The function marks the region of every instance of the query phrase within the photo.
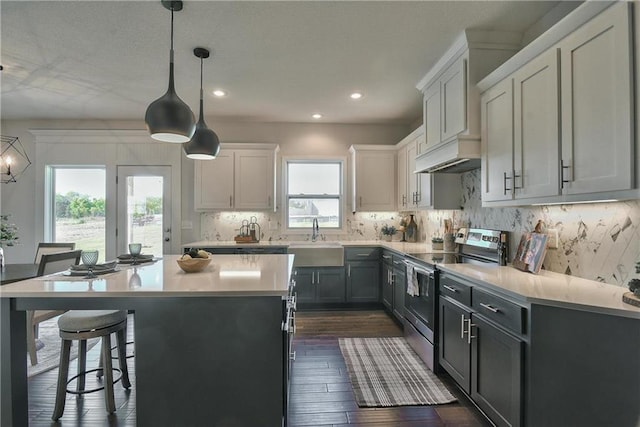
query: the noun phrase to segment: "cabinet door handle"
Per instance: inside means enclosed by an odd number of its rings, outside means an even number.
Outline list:
[[[571,181],[571,179],[565,179],[565,170],[566,170],[571,173],[571,169],[570,165],[566,165],[564,164],[564,160],[561,160],[561,178],[562,188],[564,188],[564,184],[566,183],[570,183]]]
[[[360,195],[359,200],[359,206],[362,207],[362,198]]]
[[[455,293],[459,292],[458,291],[458,290],[454,288],[447,285],[443,285],[443,289],[444,288],[449,291]]]
[[[406,199],[407,199],[406,195],[402,195],[402,206],[406,206]]]
[[[522,175],[517,175],[515,169],[513,172],[513,186],[514,190],[516,189],[520,189],[524,188],[524,184],[523,177]],[[516,186],[516,178],[520,178],[520,186]]]
[[[461,316],[461,339],[464,339],[464,336],[466,332],[464,327],[465,325],[465,316],[463,313]]]
[[[233,197],[234,196],[230,195],[229,200],[230,200],[229,205],[231,208],[233,205]]]
[[[268,196],[268,200],[267,207],[271,207],[271,196]]]
[[[348,264],[348,277],[352,276],[351,275],[351,264]]]
[[[383,255],[382,258],[385,259],[391,259],[391,256],[385,255]]]
[[[480,303],[480,306],[494,313],[499,313],[500,310],[488,304],[482,303]]]
[[[359,256],[364,257],[368,257],[371,255],[367,253],[360,253],[356,255]]]
[[[473,321],[470,319],[468,319],[467,343],[470,344],[471,344],[471,340],[477,336],[473,335],[472,334],[472,327],[476,326],[476,324],[470,323]]]
[[[503,172],[503,195],[507,195],[507,191],[512,192],[513,190],[513,188],[507,188],[507,180],[512,180],[512,177],[508,177],[507,174],[507,172]]]
[[[315,272],[312,272],[312,284],[315,284]]]
[[[320,273],[318,270],[317,275],[317,284],[320,284]]]
[[[398,265],[402,263],[398,261],[393,261],[394,266],[395,265]]]

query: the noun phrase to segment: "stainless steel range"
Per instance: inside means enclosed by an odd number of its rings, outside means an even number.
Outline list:
[[[462,228],[456,236],[457,250],[453,252],[410,253],[405,261],[407,268],[407,295],[405,295],[405,316],[404,329],[405,337],[410,345],[428,366],[432,370],[437,369],[437,360],[438,330],[437,323],[438,315],[437,311],[438,303],[437,299],[438,275],[437,265],[447,263],[491,263],[498,264],[501,258],[507,258],[506,249],[508,245],[508,233],[503,231],[472,228],[467,230]]]

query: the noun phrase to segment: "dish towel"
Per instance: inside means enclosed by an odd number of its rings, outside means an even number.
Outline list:
[[[417,273],[414,267],[407,265],[407,294],[411,296],[419,296],[419,286],[418,282]]]

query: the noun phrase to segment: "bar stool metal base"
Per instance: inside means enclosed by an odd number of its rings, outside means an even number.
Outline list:
[[[72,390],[67,387],[66,392],[71,394],[80,395],[96,392],[104,389],[106,387],[104,386],[88,390]],[[70,383],[79,378],[84,377],[88,374],[94,372],[103,371],[102,367],[82,372],[72,377],[67,381],[66,386],[68,387]],[[120,375],[113,380],[113,384],[115,384],[122,379],[122,369],[112,367],[112,371],[117,371]]]

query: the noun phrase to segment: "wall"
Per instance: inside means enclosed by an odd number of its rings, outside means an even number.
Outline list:
[[[301,155],[305,154],[341,156],[347,157],[350,144],[392,144],[403,138],[410,131],[406,125],[360,125],[269,123],[222,122],[209,119],[208,124],[216,131],[223,142],[255,142],[276,143],[280,145],[282,155]],[[30,133],[29,129],[104,130],[144,129],[144,121],[63,121],[35,120],[15,121],[3,120],[0,124],[2,135],[18,136],[33,163],[17,183],[3,185],[0,193],[2,213],[11,215],[11,219],[19,228],[20,245],[5,248],[7,262],[24,263],[32,262],[37,242],[44,241],[42,203],[38,196],[41,184],[38,180],[35,136]],[[188,242],[200,239],[200,214],[193,210],[193,161],[182,156],[180,168],[182,176],[180,187],[181,209],[174,213],[174,220],[183,225],[181,242]],[[65,153],[61,152],[56,155],[62,159],[59,164],[64,164]],[[85,159],[88,164],[95,164],[96,160],[89,156]],[[107,204],[114,202],[107,198]]]

